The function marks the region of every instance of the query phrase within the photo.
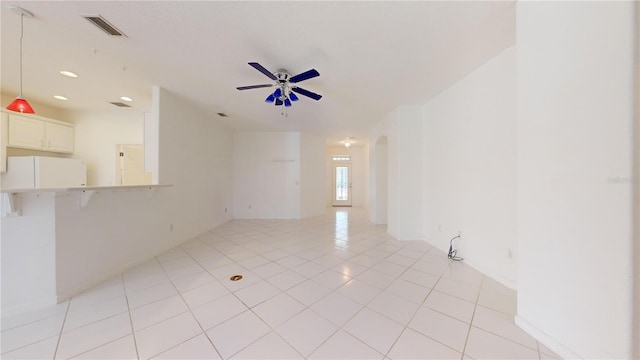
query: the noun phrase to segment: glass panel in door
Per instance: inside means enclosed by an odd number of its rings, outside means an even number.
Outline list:
[[[351,192],[350,165],[334,165],[334,193],[332,205],[335,206],[352,206],[351,196]]]

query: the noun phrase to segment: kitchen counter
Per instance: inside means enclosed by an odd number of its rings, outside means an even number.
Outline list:
[[[170,187],[174,185],[162,184],[158,184],[156,185],[139,185],[117,186],[97,186],[75,187],[44,188],[28,188],[4,189],[0,189],[0,193],[23,193],[46,192],[54,192],[77,191],[86,191],[123,190],[156,189],[154,188]]]
[[[2,250],[1,255],[2,308],[3,314],[20,313],[63,301],[172,247],[184,240],[180,233],[174,231],[175,218],[172,206],[176,201],[175,187],[171,185],[141,185],[137,186],[104,186],[18,189],[1,189],[2,204],[1,233]]]

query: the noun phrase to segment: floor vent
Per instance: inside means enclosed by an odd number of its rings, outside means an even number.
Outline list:
[[[84,16],[85,20],[86,19],[102,30],[108,34],[112,36],[119,36],[126,37],[126,35],[119,30],[100,15],[94,16]]]

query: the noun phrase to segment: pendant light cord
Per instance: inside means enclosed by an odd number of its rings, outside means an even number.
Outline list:
[[[21,18],[20,16],[21,22],[20,45],[20,94],[20,98],[24,97],[23,96],[22,86],[23,78],[22,72],[23,74],[22,67],[23,67],[22,62],[22,55],[23,49],[22,51],[23,43],[23,23],[24,13],[21,13]]]

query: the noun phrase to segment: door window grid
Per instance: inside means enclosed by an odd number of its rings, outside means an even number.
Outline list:
[[[333,161],[350,161],[350,155],[333,155],[332,158]]]

